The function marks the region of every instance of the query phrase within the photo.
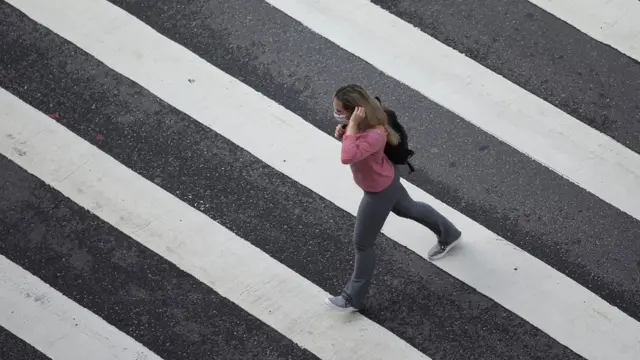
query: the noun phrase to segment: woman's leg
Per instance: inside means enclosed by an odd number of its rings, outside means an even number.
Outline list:
[[[354,311],[362,308],[373,276],[376,262],[376,254],[374,248],[375,240],[388,216],[394,203],[394,196],[392,186],[378,193],[365,193],[360,203],[357,213],[353,239],[355,250],[355,260],[353,272],[341,295],[328,299],[328,303],[334,308],[345,311]]]
[[[438,243],[430,250],[428,256],[430,260],[435,260],[445,255],[457,242],[461,236],[461,232],[446,218],[426,203],[422,202],[414,201],[410,196],[402,184],[398,183],[398,194],[396,202],[392,208],[392,212],[401,217],[413,220],[425,226],[435,233],[438,239]]]

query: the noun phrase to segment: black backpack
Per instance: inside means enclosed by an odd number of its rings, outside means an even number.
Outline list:
[[[396,131],[396,132],[400,137],[400,141],[396,146],[389,143],[386,144],[384,152],[387,157],[393,164],[400,165],[406,164],[409,168],[409,173],[414,172],[414,168],[408,160],[414,155],[414,151],[409,148],[408,137],[404,127],[400,124],[394,111],[384,106],[382,107],[387,115],[389,126]],[[381,99],[377,96],[375,98],[382,105]]]

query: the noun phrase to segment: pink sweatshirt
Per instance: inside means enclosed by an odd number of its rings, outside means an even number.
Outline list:
[[[353,175],[355,183],[365,191],[370,192],[378,192],[383,190],[393,181],[395,169],[392,164],[384,154],[384,150],[387,138],[385,132],[379,129],[370,129],[365,132],[353,135],[345,134],[342,139],[341,163],[350,165]]]

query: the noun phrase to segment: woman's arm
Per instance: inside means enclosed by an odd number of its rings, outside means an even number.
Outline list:
[[[369,130],[361,134],[357,134],[354,129],[351,129],[352,124],[348,125],[347,130],[342,139],[341,162],[344,164],[352,164],[360,161],[375,152],[383,149],[386,143],[387,139],[386,133],[383,128],[378,128]]]

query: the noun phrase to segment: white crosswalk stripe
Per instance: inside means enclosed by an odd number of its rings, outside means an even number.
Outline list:
[[[2,135],[14,139],[2,148],[2,153],[70,198],[207,284],[277,330],[322,358],[333,358],[336,353],[362,358],[385,359],[398,356],[408,359],[429,359],[383,328],[363,317],[358,317],[346,323],[329,315],[319,301],[328,294],[207,217],[141,177],[32,108],[2,90]],[[286,306],[282,299],[297,306]],[[239,263],[246,263],[244,267],[233,267]],[[22,122],[13,122],[18,117]],[[128,184],[125,189],[119,184]],[[112,355],[108,358],[123,358]]]
[[[637,25],[637,19],[640,14],[640,2],[632,0],[624,0],[610,1],[604,0],[570,1],[548,0],[528,0],[572,25],[597,40],[610,45],[628,56],[640,61],[640,29]]]
[[[481,129],[468,130],[468,143],[489,133],[530,157],[517,160],[545,166],[561,175],[554,180],[563,191],[552,200],[522,199],[522,213],[533,202],[594,204],[579,210],[599,232],[603,214],[616,214],[607,220],[612,239],[585,239],[540,250],[519,232],[537,217],[543,233],[542,217],[557,217],[558,227],[572,227],[572,214],[526,214],[526,224],[487,224],[430,193],[427,177],[401,180],[413,198],[430,204],[462,229],[465,242],[444,258],[430,264],[425,258],[436,237],[419,225],[391,214],[382,231],[380,264],[368,310],[356,315],[335,314],[322,307],[323,299],[345,280],[351,265],[350,230],[361,196],[348,168],[337,160],[341,145],[318,128],[324,120],[309,120],[299,112],[330,113],[330,99],[308,111],[294,106],[296,100],[273,99],[275,92],[228,73],[191,43],[200,19],[186,27],[183,18],[193,5],[148,9],[143,1],[125,4],[115,0],[53,1],[10,0],[0,6],[0,30],[8,34],[0,43],[9,55],[0,64],[0,184],[6,189],[0,197],[0,249],[3,283],[48,288],[61,310],[36,304],[7,287],[0,325],[29,345],[0,341],[0,348],[17,349],[30,345],[50,359],[89,359],[94,351],[103,359],[182,359],[227,358],[302,359],[429,358],[636,359],[640,351],[640,306],[632,300],[640,289],[640,248],[632,241],[640,232],[640,209],[635,201],[640,172],[640,155],[612,138],[442,44],[371,2],[242,0],[269,10],[231,8],[221,3],[202,5],[225,9],[211,24],[248,21],[235,17],[253,11],[264,13],[270,26],[286,28],[284,13],[318,34],[298,33],[301,48],[308,48],[302,37],[311,36],[340,45],[340,56],[358,56],[354,68],[363,60],[412,88],[426,101],[430,98]],[[418,132],[408,133],[418,149],[430,149]],[[603,269],[596,257],[620,260]],[[424,151],[415,155],[446,159],[448,155]],[[319,78],[309,83],[319,94],[325,85]],[[236,65],[249,76],[256,70],[246,63]],[[190,38],[171,33],[174,21]],[[45,64],[30,71],[38,56],[46,56]],[[570,251],[598,251],[582,259]],[[504,153],[495,152],[494,166],[499,169]],[[36,318],[48,322],[41,327],[31,325]],[[71,110],[51,116],[55,107]],[[158,22],[155,13],[171,14]],[[640,30],[625,22],[627,31]]]
[[[640,182],[640,156],[616,142],[583,124],[496,74],[481,66],[365,0],[355,0],[345,4],[339,0],[316,0],[301,2],[282,0],[267,0],[272,4],[324,36],[357,55],[370,61],[376,66],[476,125],[634,217],[640,220],[640,204],[632,199],[640,198],[640,188],[634,185]],[[336,28],[329,19],[339,19],[353,26]],[[349,21],[348,14],[358,11],[364,15]],[[408,54],[398,59],[397,54]]]
[[[0,304],[3,310],[0,325],[26,340],[53,359],[72,358],[117,359],[161,359],[138,343],[98,317],[67,298],[4,257],[0,255]]]

